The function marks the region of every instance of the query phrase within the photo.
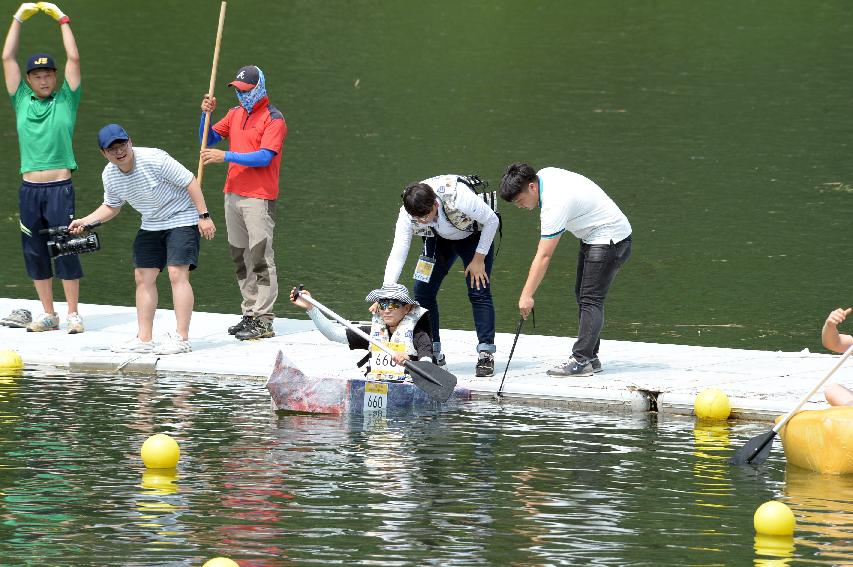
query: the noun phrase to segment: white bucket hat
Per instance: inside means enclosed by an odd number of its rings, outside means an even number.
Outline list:
[[[400,301],[402,303],[418,306],[419,304],[409,296],[409,292],[405,286],[401,284],[389,284],[385,283],[381,288],[375,289],[368,294],[365,300],[370,303],[376,302],[382,299],[388,299]]]

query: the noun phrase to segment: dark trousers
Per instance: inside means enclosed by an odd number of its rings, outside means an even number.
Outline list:
[[[25,267],[29,278],[35,280],[45,280],[54,276],[47,244],[49,237],[38,233],[43,229],[60,226],[67,226],[74,217],[75,211],[75,194],[71,179],[61,181],[42,183],[22,182],[19,191],[19,209]],[[57,278],[64,280],[76,280],[84,276],[79,256],[75,254],[57,257],[53,261]]]
[[[600,336],[604,323],[604,302],[609,289],[622,265],[629,259],[632,249],[631,236],[617,243],[605,244],[581,244],[578,256],[575,287],[575,294],[579,310],[578,339],[571,350],[574,357],[580,364],[597,357],[600,345]]]
[[[440,324],[437,297],[441,284],[458,256],[466,267],[473,259],[481,234],[476,232],[461,240],[450,240],[437,236],[425,238],[426,255],[435,258],[435,264],[429,283],[415,280],[413,292],[416,300],[430,312],[433,341],[440,342],[439,328]],[[470,278],[465,279],[469,300],[471,304],[478,341],[478,350],[494,352],[495,322],[495,314],[490,285],[480,286],[480,290],[470,286]],[[494,249],[492,245],[485,259],[486,273],[491,277]]]

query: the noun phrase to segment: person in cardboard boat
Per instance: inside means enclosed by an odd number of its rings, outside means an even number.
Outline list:
[[[360,368],[368,364],[365,374],[375,379],[388,380],[406,380],[406,371],[402,364],[407,360],[434,360],[432,335],[428,311],[411,298],[406,287],[400,284],[386,284],[370,292],[365,299],[369,304],[378,303],[378,309],[372,315],[370,325],[361,325],[361,330],[384,344],[396,353],[393,357],[350,330],[326,317],[302,296],[310,296],[310,291],[293,289],[289,298],[293,304],[305,310],[317,328],[328,340],[348,345],[351,350],[368,350],[368,354],[357,364]]]

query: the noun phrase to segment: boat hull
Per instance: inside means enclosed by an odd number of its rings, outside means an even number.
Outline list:
[[[343,415],[392,415],[441,409],[471,399],[470,389],[458,386],[449,400],[442,404],[431,399],[420,389],[409,382],[375,381],[363,378],[344,378],[333,375],[314,375],[304,372],[279,350],[274,369],[266,385],[271,397],[274,411]]]
[[[853,406],[840,406],[821,410],[807,410],[796,413],[782,429],[780,433],[788,463],[804,469],[826,474],[853,474]]]

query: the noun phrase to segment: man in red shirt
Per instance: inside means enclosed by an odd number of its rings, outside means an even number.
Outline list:
[[[275,207],[279,192],[279,176],[282,150],[287,131],[285,119],[279,110],[270,104],[266,92],[264,75],[257,66],[245,66],[238,71],[235,80],[228,84],[235,88],[239,104],[229,110],[226,116],[212,126],[208,133],[208,145],[214,145],[224,138],[228,139],[229,151],[208,148],[201,151],[203,164],[229,162],[225,188],[225,218],[229,245],[239,286],[243,299],[241,306],[242,318],[237,324],[229,327],[228,332],[240,340],[265,338],[274,336],[272,325],[274,318],[273,308],[278,292],[277,277],[273,249],[273,234],[275,223]],[[216,109],[216,98],[205,95],[201,103],[202,117],[199,134],[202,139],[205,113]]]

